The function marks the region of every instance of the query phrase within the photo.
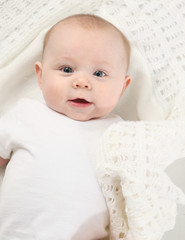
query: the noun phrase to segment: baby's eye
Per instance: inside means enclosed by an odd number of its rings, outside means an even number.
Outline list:
[[[98,77],[104,77],[106,74],[102,71],[97,71],[92,74]]]
[[[61,71],[67,73],[72,73],[73,71],[71,67],[63,67],[62,66]]]

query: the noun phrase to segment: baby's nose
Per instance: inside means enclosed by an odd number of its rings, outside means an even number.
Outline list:
[[[87,80],[89,79],[83,78],[79,78],[73,81],[73,87],[76,89],[80,88],[85,89],[91,90],[89,89],[91,89],[91,85],[89,81]]]

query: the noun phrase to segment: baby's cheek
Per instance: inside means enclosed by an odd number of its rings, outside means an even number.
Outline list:
[[[45,100],[48,105],[54,107],[52,106],[56,105],[57,100],[58,96],[58,93],[56,89],[51,86],[51,88],[48,84],[48,86],[45,86],[44,90],[43,88],[43,95]]]
[[[46,86],[46,91],[48,96],[50,96],[50,95],[54,97],[60,93],[60,88],[59,83],[58,85],[55,81],[51,82],[51,80]]]
[[[111,112],[114,108],[117,103],[117,102],[114,97],[113,99],[112,96],[108,95],[110,96],[107,95],[105,98],[105,95],[103,99],[102,97],[98,104],[97,110],[101,113],[103,113],[105,115]]]

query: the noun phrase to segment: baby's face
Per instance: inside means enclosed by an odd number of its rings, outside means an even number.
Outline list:
[[[60,23],[60,24],[52,33],[48,41],[45,51],[42,64],[38,62],[35,66],[39,84],[46,102],[50,108],[71,118],[71,119],[83,121],[104,116],[111,112],[114,108],[130,81],[130,76],[125,76],[126,72],[126,58],[123,43],[119,34],[110,29],[101,29],[97,28],[89,30],[75,24]]]

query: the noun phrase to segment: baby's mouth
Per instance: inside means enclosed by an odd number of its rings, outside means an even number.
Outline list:
[[[92,106],[92,102],[87,101],[86,99],[80,98],[76,98],[68,101],[70,102],[72,106],[82,108],[89,107],[91,104]]]
[[[71,102],[78,103],[85,103],[83,104],[91,103],[87,101],[87,100],[79,98],[77,98],[70,101],[73,101]]]

